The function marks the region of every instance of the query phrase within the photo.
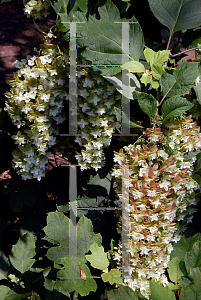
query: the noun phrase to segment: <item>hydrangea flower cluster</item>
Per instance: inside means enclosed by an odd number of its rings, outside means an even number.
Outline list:
[[[110,145],[111,140],[114,129],[114,123],[116,119],[114,108],[113,106],[120,107],[121,103],[121,94],[117,92],[113,85],[101,76],[89,73],[86,75],[87,70],[85,68],[84,72],[78,70],[78,91],[77,108],[73,108],[72,113],[75,114],[77,109],[77,122],[78,134],[75,140],[80,146],[86,148],[81,150],[81,154],[77,153],[76,158],[82,170],[92,168],[94,168],[96,171],[104,165],[104,154],[103,147]],[[82,60],[82,64],[87,61]]]
[[[32,1],[28,1],[25,5],[24,11],[25,15],[29,18],[31,17],[35,19],[42,19],[48,15],[50,6],[50,0],[30,0]]]
[[[46,151],[57,142],[54,135],[59,133],[57,125],[65,120],[64,114],[61,114],[63,106],[63,101],[68,95],[64,88],[68,83],[66,75],[67,70],[61,59],[60,61],[58,47],[55,45],[42,45],[39,54],[20,61],[16,61],[15,66],[20,69],[14,74],[14,78],[6,80],[12,86],[11,91],[6,93],[7,100],[5,109],[9,114],[13,123],[18,128],[23,128],[16,135],[12,136],[20,151],[13,151],[13,165],[17,172],[24,180],[34,178],[41,179],[45,171],[45,165],[51,152]]]
[[[18,174],[22,175],[23,179],[37,178],[39,181],[45,174],[45,164],[47,163],[50,152],[47,152],[50,147],[56,145],[56,139],[55,135],[60,134],[56,125],[66,120],[62,112],[63,100],[69,100],[69,61],[68,50],[64,48],[64,53],[58,46],[50,44],[44,44],[37,55],[15,62],[15,66],[20,69],[14,75],[13,79],[7,79],[7,83],[12,86],[11,91],[6,94],[7,99],[5,110],[7,110],[12,120],[13,124],[22,129],[12,137],[18,145],[20,152],[13,151],[13,164]],[[77,72],[77,85],[78,89],[77,108],[73,107],[71,114],[77,114],[77,135],[75,140],[82,148],[81,153],[77,153],[76,157],[82,170],[90,168],[97,170],[103,166],[104,162],[104,156],[103,147],[110,145],[115,118],[114,106],[120,107],[121,103],[121,94],[116,90],[112,84],[99,75],[90,74],[88,69],[84,68]],[[80,60],[80,63],[86,63],[86,60]]]
[[[122,224],[129,238],[129,245],[125,245],[129,254],[130,263],[129,267],[125,270],[128,274],[124,279],[124,285],[127,285],[133,289],[141,292],[145,297],[149,298],[150,290],[148,279],[152,279],[161,283],[165,286],[168,282],[164,273],[170,258],[170,254],[173,249],[172,242],[178,242],[181,237],[180,233],[186,230],[186,223],[192,222],[193,214],[196,210],[196,206],[199,200],[196,196],[195,191],[200,189],[198,183],[191,177],[196,156],[189,155],[189,158],[184,154],[201,148],[201,138],[200,129],[190,116],[184,119],[176,120],[171,120],[165,125],[170,129],[163,133],[160,128],[148,128],[133,146],[124,147],[125,153],[122,148],[119,153],[115,152],[114,161],[118,164],[114,167],[112,175],[117,184],[118,200],[120,206],[123,202],[125,208],[129,213],[129,220],[124,220],[123,225],[121,215],[118,227],[118,232],[121,233],[121,224]],[[114,252],[114,260],[118,260],[118,268],[120,268],[121,254],[122,245],[119,245],[117,252]],[[127,166],[129,180],[126,178],[122,177],[122,168],[123,164]],[[122,182],[130,191],[130,195],[122,195]],[[183,220],[183,228],[178,222]],[[192,147],[187,146],[191,143]]]

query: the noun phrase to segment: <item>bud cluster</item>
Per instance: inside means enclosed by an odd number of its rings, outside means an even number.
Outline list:
[[[190,151],[201,149],[201,139],[200,130],[190,117],[178,120],[171,120],[165,125],[169,127],[169,131],[162,132],[160,128],[152,128],[147,129],[134,145],[124,146],[125,154],[122,150],[114,155],[114,161],[118,164],[114,167],[112,175],[117,184],[117,188],[119,199],[119,205],[123,204],[125,208],[129,213],[129,220],[123,220],[120,215],[120,224],[118,228],[119,233],[121,233],[121,223],[123,230],[127,232],[129,239],[129,245],[125,245],[129,253],[130,265],[126,270],[128,276],[124,278],[124,285],[128,285],[134,290],[140,291],[145,297],[149,297],[150,293],[149,283],[148,279],[152,279],[160,282],[165,286],[168,282],[164,273],[170,258],[170,254],[173,249],[172,243],[179,241],[181,237],[180,233],[186,230],[186,223],[192,222],[193,214],[196,210],[196,206],[199,200],[196,196],[195,190],[201,189],[197,182],[191,178],[196,155],[187,159],[186,154]],[[114,259],[120,262],[122,245],[119,245],[118,252],[114,252]],[[130,190],[129,194],[122,194],[122,184]],[[123,164],[127,168],[128,178],[122,175]],[[187,147],[190,142],[193,147]],[[183,220],[183,224],[178,223]]]

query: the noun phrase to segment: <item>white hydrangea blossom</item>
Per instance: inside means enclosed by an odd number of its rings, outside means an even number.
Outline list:
[[[11,93],[7,93],[7,100],[5,109],[9,114],[14,125],[20,129],[20,133],[13,137],[21,152],[15,152],[13,159],[13,163],[17,173],[21,175],[23,179],[36,178],[39,180],[44,175],[48,149],[56,144],[56,138],[54,135],[58,133],[57,125],[63,122],[65,119],[62,113],[63,106],[63,99],[70,100],[69,89],[65,90],[69,82],[69,78],[65,75],[69,73],[69,58],[66,51],[62,57],[59,47],[54,45],[43,45],[42,49],[35,55],[14,63],[19,70],[15,73],[14,78],[10,82],[12,86]],[[111,84],[99,75],[90,74],[85,67],[84,72],[82,70],[77,72],[78,95],[76,107],[71,108],[72,115],[77,115],[77,121],[76,125],[78,130],[75,141],[82,149],[76,156],[82,171],[93,167],[96,171],[104,165],[104,152],[103,148],[110,145],[111,140],[114,129],[114,124],[115,118],[110,116],[114,113],[114,106],[121,106],[121,95],[112,87],[108,89]],[[35,162],[33,157],[31,164],[26,163],[27,153],[33,146],[35,159],[40,162],[41,171],[37,173],[33,166]],[[103,95],[108,93],[108,100],[103,100]],[[98,85],[96,80],[101,79]]]
[[[31,0],[32,1],[28,1],[25,5],[24,11],[25,15],[29,18],[31,17],[35,19],[42,19],[48,15],[50,6],[50,0]],[[48,37],[52,38],[51,33],[49,33]],[[27,63],[30,65],[31,61]]]
[[[164,273],[170,258],[170,254],[173,249],[172,243],[180,240],[181,234],[186,228],[186,224],[191,223],[193,218],[193,214],[197,211],[195,207],[199,200],[195,196],[195,191],[200,189],[199,184],[190,177],[193,170],[196,157],[187,160],[188,164],[183,169],[183,164],[185,161],[184,155],[190,151],[186,144],[189,140],[182,139],[184,134],[190,139],[194,150],[198,150],[197,143],[200,141],[199,126],[189,117],[184,120],[172,121],[169,127],[169,131],[162,133],[160,128],[148,129],[143,133],[152,144],[144,144],[140,138],[134,145],[124,146],[125,154],[122,148],[119,153],[114,152],[114,160],[116,163],[112,175],[117,185],[118,205],[121,206],[123,201],[130,215],[129,220],[124,221],[127,234],[129,237],[129,246],[130,266],[125,270],[129,276],[125,276],[123,285],[128,286],[134,290],[140,291],[143,295],[149,299],[150,292],[149,279],[160,282],[164,287],[169,283]],[[125,178],[123,178],[122,166],[128,165],[129,180],[130,184],[128,199],[122,195],[122,181],[125,182]],[[112,251],[117,261],[117,268],[120,268],[122,243],[118,248],[118,253]],[[172,151],[167,137],[174,142],[176,139],[172,135],[178,137],[180,142],[176,148]],[[119,213],[120,223],[116,231],[121,232],[122,217]]]
[[[56,125],[64,121],[64,117],[61,113],[63,106],[63,100],[59,96],[64,88],[58,85],[59,76],[56,70],[56,64],[59,65],[56,61],[57,52],[55,46],[47,46],[40,55],[26,58],[27,60],[23,59],[21,62],[17,61],[13,64],[20,69],[14,75],[15,82],[12,84],[11,93],[7,93],[7,98],[5,110],[7,110],[14,125],[21,129],[16,135],[12,136],[20,151],[21,152],[13,151],[13,166],[18,174],[20,174],[24,180],[33,178],[37,178],[39,181],[45,174],[45,165],[51,152],[47,152],[49,148],[56,144],[56,139],[53,132],[57,131]],[[49,74],[48,69],[53,69],[54,73]],[[35,73],[35,78],[29,75]],[[30,130],[26,130],[28,124]],[[65,79],[61,81],[64,83]]]

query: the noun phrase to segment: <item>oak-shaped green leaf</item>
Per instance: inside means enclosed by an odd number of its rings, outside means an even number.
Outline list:
[[[69,225],[69,218],[64,215],[63,213],[59,212],[49,212],[47,219],[47,225],[44,229],[47,239],[59,244],[59,246],[50,248],[47,253],[47,257],[57,263],[59,262],[61,258],[69,256],[69,241],[71,242],[71,246],[74,248],[78,258],[83,261],[86,262],[85,254],[89,251],[90,245],[96,242],[100,247],[102,242],[102,238],[100,234],[94,234],[93,229],[92,221],[84,216],[80,218],[77,224],[77,239],[70,237],[69,232],[69,226],[73,226],[71,219]]]
[[[132,300],[138,300],[138,297],[134,291],[129,287],[125,286],[121,286],[120,288],[111,290],[112,291],[107,292],[107,294],[108,300]]]
[[[187,271],[190,272],[190,268],[194,268],[201,267],[201,241],[199,241],[195,243],[190,251],[185,254],[185,263]]]
[[[199,0],[148,0],[151,10],[158,20],[164,25],[170,29],[170,35],[177,31],[195,28],[201,26],[201,8]]]
[[[162,285],[156,282],[150,281],[150,286],[151,294],[150,298],[153,300],[162,300],[160,299],[167,300],[176,300],[176,298],[174,292],[170,290],[168,286],[163,287]]]
[[[198,75],[198,63],[196,62],[192,63],[188,63],[184,60],[181,64],[179,64],[173,72],[171,71],[165,71],[161,78],[161,85],[164,95],[171,97],[172,96],[178,95],[182,95],[190,90],[194,85],[194,83]]]
[[[187,111],[193,107],[195,105],[188,101],[183,97],[177,96],[173,96],[165,101],[162,106],[161,112],[162,112],[163,119],[163,123],[168,120],[168,119],[177,117],[179,116],[186,111]]]
[[[176,257],[175,257],[170,261],[168,263],[168,271],[169,277],[172,282],[176,282],[183,276],[187,275],[185,268],[185,263],[180,258]]]
[[[93,279],[90,271],[87,265],[85,264],[80,260],[75,257],[70,258],[73,262],[74,270],[70,269],[70,273],[69,270],[69,257],[65,257],[61,259],[61,263],[64,265],[64,269],[58,271],[57,276],[58,279],[54,287],[57,291],[67,295],[71,292],[76,291],[82,296],[86,296],[92,291],[96,292],[97,286],[96,281]],[[83,270],[86,276],[85,280],[81,278],[81,275],[80,268]]]
[[[122,49],[122,24],[118,23],[120,20],[120,13],[118,9],[115,5],[111,0],[107,0],[103,6],[97,8],[100,15],[100,21],[94,16],[89,15],[88,20],[87,20],[82,12],[77,11],[75,15],[69,18],[68,14],[60,14],[61,20],[69,31],[70,25],[69,21],[78,22],[76,29],[78,53],[78,57],[81,50],[81,55],[86,59],[92,61],[92,64],[99,65],[119,65],[119,61],[121,63],[122,53],[129,55],[127,49]],[[134,21],[134,23],[130,24],[129,44],[130,46],[130,55],[133,59],[138,61],[141,55],[143,50],[144,44],[143,34],[140,25],[133,17],[130,21]]]
[[[132,61],[128,62],[122,65],[122,68],[125,69],[129,70],[129,72],[138,73],[145,72],[145,68],[143,64],[137,61]]]
[[[107,258],[107,253],[104,252],[104,249],[101,245],[100,248],[96,242],[95,242],[91,245],[90,246],[90,251],[93,253],[89,255],[85,255],[85,258],[90,262],[92,267],[102,270],[103,270],[109,266],[109,262]]]
[[[107,273],[103,273],[102,272],[101,277],[104,282],[108,282],[107,281],[112,285],[115,283],[117,284],[121,284],[123,281],[121,275],[121,273],[119,269],[112,269]]]
[[[197,241],[201,241],[201,234],[199,233],[198,233],[188,238],[185,238],[187,237],[183,235],[180,240],[176,243],[174,244],[174,248],[171,253],[170,255],[170,259],[172,259],[174,257],[178,257],[182,260],[184,261],[185,255],[187,252],[191,251],[192,248],[195,242],[196,243]]]
[[[137,92],[137,97],[138,103],[140,107],[148,116],[151,121],[151,118],[155,116],[157,109],[157,102],[155,98],[150,94],[149,94],[142,92]]]
[[[12,247],[10,256],[9,256],[11,264],[12,264],[14,268],[23,273],[27,271],[31,268],[35,261],[35,259],[33,258],[36,254],[35,249],[35,244],[36,238],[30,233],[26,233],[21,237],[19,238],[17,243]]]
[[[194,282],[191,284],[182,286],[180,297],[179,299],[182,300],[200,300],[201,298],[201,273],[197,273],[194,277]]]
[[[0,280],[2,279],[6,279],[8,273],[9,267],[9,263],[8,259],[3,252],[3,251],[0,250]]]

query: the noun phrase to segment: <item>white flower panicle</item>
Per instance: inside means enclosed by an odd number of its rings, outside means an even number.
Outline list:
[[[191,116],[183,120],[171,120],[169,124],[171,128],[163,133],[160,128],[151,128],[142,133],[148,140],[140,138],[134,145],[130,145],[114,155],[115,166],[112,174],[117,185],[118,199],[119,205],[123,203],[129,213],[129,222],[124,224],[126,232],[129,237],[130,268],[128,270],[130,277],[124,279],[124,285],[127,285],[133,289],[141,292],[143,296],[149,298],[150,293],[149,280],[150,278],[161,283],[165,286],[168,282],[164,273],[170,258],[170,254],[173,249],[172,243],[179,241],[181,237],[180,233],[185,230],[185,224],[191,222],[199,199],[196,198],[195,191],[200,188],[199,184],[190,177],[194,167],[195,157],[185,160],[184,153],[186,154],[190,151],[200,149],[198,146],[201,141],[200,132],[200,128],[192,121]],[[130,190],[129,200],[122,192],[122,180]],[[129,179],[129,183],[126,183],[125,179],[122,175],[123,166],[127,166]],[[115,260],[121,261],[120,251],[122,246],[120,244],[118,250],[118,255],[114,252]],[[118,232],[121,232],[122,216],[119,214],[120,222],[118,226]],[[190,141],[192,145],[191,150],[186,146]],[[173,150],[169,143],[169,139],[173,141]],[[189,139],[183,139],[186,135]],[[120,268],[120,262],[117,267]],[[184,221],[180,225],[179,222]]]
[[[77,153],[76,158],[82,170],[92,168],[96,170],[96,171],[104,165],[105,158],[103,148],[110,145],[111,140],[114,129],[115,116],[111,116],[114,110],[114,106],[120,107],[121,103],[121,94],[117,92],[113,85],[102,77],[101,76],[89,73],[87,68],[85,68],[85,72],[78,71],[77,85],[78,87],[77,112],[73,108],[73,112],[77,114],[78,136],[75,141],[84,148],[81,153]],[[81,63],[86,63],[86,60],[82,60]]]
[[[62,62],[57,58],[58,54],[57,46],[53,45],[44,45],[40,55],[31,57],[27,57],[27,60],[16,61],[15,66],[20,69],[14,75],[13,79],[7,81],[12,87],[10,92],[6,93],[7,100],[5,109],[9,114],[12,121],[21,131],[18,131],[17,134],[12,136],[20,151],[13,151],[13,165],[17,172],[25,180],[35,178],[39,180],[45,175],[45,165],[48,161],[48,157],[51,152],[47,152],[49,148],[56,144],[56,138],[53,133],[59,130],[56,125],[63,122],[65,118],[62,112],[63,104],[63,99],[67,94],[63,86],[69,82],[65,75],[66,72]],[[62,78],[63,84],[58,85],[58,80]]]
[[[14,63],[19,70],[15,73],[13,78],[7,81],[12,87],[10,92],[6,93],[7,100],[5,109],[9,114],[12,121],[20,130],[16,135],[12,136],[18,146],[19,152],[15,151],[13,158],[13,165],[17,172],[25,179],[37,178],[39,181],[45,174],[45,164],[47,163],[49,154],[48,150],[57,143],[55,135],[58,131],[57,125],[61,123],[65,120],[64,113],[62,113],[63,106],[63,100],[70,100],[69,89],[69,63],[68,50],[64,49],[64,54],[58,46],[49,44],[44,44],[37,55],[23,59]],[[76,158],[82,170],[92,168],[97,170],[104,165],[104,153],[103,148],[110,144],[113,132],[113,125],[116,120],[113,115],[114,105],[120,108],[121,102],[121,96],[111,84],[99,75],[90,74],[87,68],[77,71],[77,87],[78,91],[77,104],[77,108],[73,107],[69,113],[77,114],[77,133],[75,141],[82,148],[80,153],[77,152]],[[32,156],[27,156],[27,152],[33,150]]]
[[[50,4],[50,0],[30,0],[32,1],[28,1],[25,5],[24,11],[25,15],[29,18],[31,17],[35,19],[41,19],[46,18],[49,12]],[[50,38],[52,37],[50,36],[49,36]]]

